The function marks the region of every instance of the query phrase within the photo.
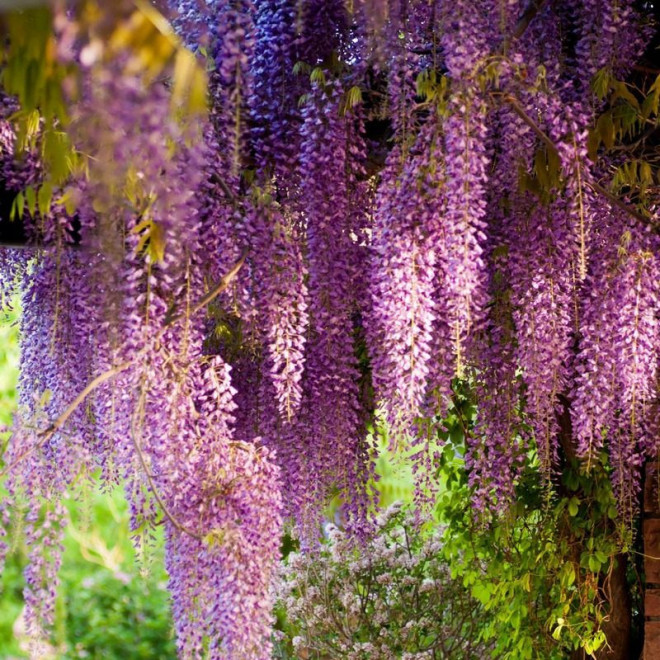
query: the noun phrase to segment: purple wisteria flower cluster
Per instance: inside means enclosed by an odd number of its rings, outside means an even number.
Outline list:
[[[271,585],[284,520],[295,521],[304,547],[314,547],[325,502],[340,497],[347,528],[364,542],[373,528],[372,449],[365,438],[376,409],[384,410],[395,447],[412,450],[422,493],[431,493],[435,440],[424,423],[447,413],[456,378],[474,390],[478,408],[475,428],[466,429],[466,462],[476,510],[504,510],[513,497],[524,454],[536,451],[549,489],[563,456],[576,455],[588,467],[607,453],[622,515],[634,513],[642,463],[657,452],[660,244],[651,228],[655,206],[630,186],[617,198],[606,185],[624,156],[609,153],[615,139],[603,129],[594,149],[598,113],[638,102],[619,79],[631,70],[649,35],[630,0],[558,0],[554,2],[443,0],[243,0],[181,1],[166,4],[181,41],[197,53],[208,71],[208,113],[190,119],[172,106],[174,84],[128,72],[124,59],[78,57],[85,38],[67,39],[67,58],[79,61],[80,89],[64,127],[80,161],[48,205],[20,202],[27,250],[0,249],[0,291],[6,301],[18,290],[22,304],[20,410],[4,460],[9,499],[0,507],[4,527],[23,514],[30,561],[26,574],[27,621],[36,654],[53,621],[66,491],[99,473],[105,484],[123,483],[137,543],[149,543],[155,525],[164,525],[173,609],[181,657],[245,660],[270,657]],[[0,176],[8,196],[39,188],[48,172],[37,141],[19,153],[13,119],[20,106],[4,92],[0,98]]]

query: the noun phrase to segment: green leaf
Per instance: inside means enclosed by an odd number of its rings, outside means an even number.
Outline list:
[[[558,621],[560,621],[559,625],[553,630],[552,635],[553,639],[559,641],[563,627],[563,619],[559,619]]]
[[[52,199],[53,186],[51,182],[45,181],[40,188],[38,192],[38,205],[40,213],[44,216],[48,214],[50,210]]]
[[[592,89],[599,99],[604,99],[609,90],[611,75],[608,68],[602,68],[595,74],[591,82]]]
[[[576,578],[575,569],[572,563],[568,563],[564,565],[561,573],[560,582],[564,588],[570,588],[574,583]]]
[[[624,100],[637,111],[641,110],[638,99],[631,93],[625,82],[614,80],[610,80],[610,86],[614,92],[612,99],[612,102],[619,98]]]
[[[358,105],[362,102],[362,92],[359,86],[353,86],[348,90],[346,100],[346,104],[348,108],[352,108]]]
[[[19,192],[13,201],[10,216],[10,220],[14,220],[18,218],[22,218],[24,210],[25,201],[23,193]]]
[[[649,185],[653,183],[653,178],[652,167],[649,162],[644,161],[640,161],[639,168],[639,178],[640,182],[644,185]]]
[[[607,563],[609,559],[609,555],[603,551],[601,550],[596,550],[595,555],[598,560],[601,564],[605,564]]]
[[[311,68],[309,64],[303,61],[297,61],[293,68],[293,75],[307,74],[311,73]]]
[[[316,67],[311,71],[310,78],[311,83],[318,83],[322,85],[326,85],[326,79],[324,71],[321,67]]]
[[[39,402],[39,407],[43,407],[47,406],[50,401],[51,401],[53,393],[51,389],[47,389],[42,392]]]
[[[594,553],[593,555],[589,555],[588,562],[588,566],[590,571],[596,573],[600,572],[601,567],[601,563],[598,558]]]
[[[49,130],[45,130],[43,138],[43,156],[44,160],[48,165],[50,175],[55,184],[61,184],[66,180],[70,173],[70,160],[69,156],[71,149],[71,145],[69,140],[67,134],[61,131]]]
[[[37,202],[36,191],[32,186],[28,186],[25,191],[25,195],[29,212],[32,217],[36,214],[36,206]]]
[[[588,156],[594,163],[597,159],[598,149],[600,145],[601,139],[600,133],[597,128],[590,131],[588,137],[587,146],[588,152]]]
[[[604,145],[607,149],[611,149],[614,145],[615,139],[615,129],[611,113],[607,112],[600,116],[597,122],[597,129]]]
[[[574,495],[570,500],[568,505],[568,509],[570,516],[575,517],[577,514],[579,510],[579,500]]]
[[[600,629],[594,636],[591,642],[593,652],[597,651],[606,642],[606,638],[605,633]]]

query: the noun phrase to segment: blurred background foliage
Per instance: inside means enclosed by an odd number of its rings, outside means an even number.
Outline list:
[[[162,538],[158,535],[149,549],[137,558],[128,531],[128,513],[121,489],[108,493],[93,492],[71,495],[67,503],[70,519],[66,535],[52,660],[76,658],[138,660],[176,658],[165,573],[162,558]],[[26,558],[19,531],[11,541],[14,546],[6,565],[0,584],[0,660],[27,657],[22,618],[23,602],[23,570]],[[9,426],[16,403],[17,366],[19,354],[17,320],[19,311],[16,306],[0,317],[0,425]],[[2,435],[3,446],[8,435],[5,431]]]

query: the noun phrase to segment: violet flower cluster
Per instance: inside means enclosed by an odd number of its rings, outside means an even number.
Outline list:
[[[72,103],[66,129],[84,164],[54,195],[49,212],[22,209],[28,250],[0,249],[0,289],[7,300],[18,286],[22,300],[20,409],[6,454],[9,499],[0,505],[2,528],[23,512],[30,563],[26,573],[27,620],[36,656],[52,625],[64,514],[62,494],[97,471],[106,484],[124,484],[136,544],[149,543],[154,526],[164,524],[173,611],[181,658],[262,659],[270,653],[271,584],[284,518],[296,521],[305,547],[314,547],[324,504],[337,495],[350,530],[365,542],[370,528],[372,452],[365,439],[374,409],[385,409],[393,443],[414,454],[421,495],[431,493],[435,439],[425,431],[448,410],[456,378],[473,388],[478,404],[477,424],[468,430],[466,462],[476,510],[504,510],[514,494],[523,455],[536,450],[548,489],[564,455],[577,454],[587,468],[607,452],[622,515],[634,515],[641,464],[657,453],[659,246],[632,194],[619,200],[602,187],[615,162],[606,147],[588,154],[590,129],[607,102],[590,91],[593,75],[626,75],[649,36],[630,2],[581,0],[540,3],[530,15],[528,2],[251,0],[204,2],[169,2],[176,31],[207,62],[209,115],[192,120],[171,114],[169,85],[126,74],[123,60],[90,62],[80,67],[81,97]],[[14,99],[0,97],[0,177],[9,196],[47,177],[38,150],[15,154]]]

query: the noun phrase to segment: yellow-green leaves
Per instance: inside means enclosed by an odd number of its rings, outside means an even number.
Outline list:
[[[36,214],[36,205],[37,201],[36,192],[33,186],[28,186],[25,191],[25,196],[29,213],[33,216]]]
[[[572,562],[567,562],[563,567],[560,572],[560,586],[564,589],[568,589],[573,586],[575,582],[576,576],[575,568]]]
[[[37,195],[38,208],[41,215],[44,216],[50,212],[53,192],[53,184],[49,181],[45,181],[38,190]]]
[[[606,112],[599,117],[596,126],[596,134],[599,135],[601,140],[606,148],[607,149],[611,149],[615,143],[616,135],[616,130],[611,112]]]
[[[610,70],[607,68],[602,68],[596,72],[591,82],[591,86],[592,90],[600,100],[604,99],[608,93],[611,76]]]
[[[542,144],[535,153],[531,172],[521,166],[519,170],[519,185],[521,192],[529,192],[536,196],[543,203],[548,203],[551,197],[552,191],[561,188],[562,182],[560,161],[556,149]]]
[[[359,86],[353,86],[344,93],[341,99],[339,111],[342,116],[346,114],[361,104],[363,100],[362,91]]]
[[[645,120],[652,116],[657,116],[659,107],[660,95],[660,75],[658,75],[649,90],[642,104],[641,111],[642,115]]]
[[[417,76],[416,85],[417,95],[427,101],[436,103],[439,112],[442,114],[446,111],[447,104],[447,100],[449,96],[449,79],[435,70],[425,69]]]
[[[41,122],[40,113],[36,110],[31,110],[21,109],[12,115],[10,119],[14,124],[16,128],[16,151],[19,153],[31,149],[36,148],[36,144]]]
[[[57,56],[52,13],[48,6],[5,13],[2,17],[2,23],[8,44],[2,59],[2,85],[8,93],[17,97],[21,109],[11,117],[16,131],[16,149],[17,153],[40,148],[41,160],[45,167],[47,179],[54,185],[59,185],[68,177],[74,158],[73,147],[63,130],[69,120],[63,90],[63,81],[75,79],[75,66],[63,63]],[[51,191],[40,194],[44,209],[48,207]],[[14,210],[18,214],[18,203]]]
[[[141,234],[135,251],[139,254],[145,253],[152,263],[162,262],[165,253],[166,243],[165,234],[162,227],[150,218],[144,218],[133,228],[132,233]]]
[[[172,66],[172,108],[181,108],[190,113],[205,112],[207,105],[207,79],[205,69],[174,33],[170,24],[152,5],[142,0],[135,0],[136,9],[127,20],[119,23],[110,38],[109,43],[110,56],[115,56],[121,52],[129,51],[128,73],[143,73],[147,81],[152,80]]]
[[[174,108],[182,107],[193,113],[200,113],[206,110],[207,99],[206,94],[207,85],[206,74],[193,54],[185,49],[179,49],[174,56],[174,66],[172,94],[171,101]]]
[[[65,210],[68,215],[72,215],[75,211],[75,200],[71,194],[70,190],[66,190],[56,201],[56,203],[64,207]]]
[[[629,85],[623,81],[615,79],[608,69],[602,69],[597,72],[592,81],[592,90],[599,99],[607,101],[608,106],[599,116],[589,134],[588,143],[588,156],[594,163],[598,157],[598,152],[601,146],[608,151],[616,147],[620,142],[636,139],[642,131],[656,123],[660,102],[660,74],[646,91]]]
[[[54,129],[46,131],[43,137],[42,148],[42,154],[43,160],[49,164],[49,171],[50,177],[54,184],[59,185],[65,182],[74,167],[75,151],[67,133],[63,131]]]
[[[295,64],[293,68],[293,74],[297,76],[298,75],[305,74],[309,75],[311,72],[311,66],[307,63],[299,59]]]
[[[57,58],[51,11],[48,6],[9,12],[2,17],[8,44],[3,58],[2,84],[7,92],[17,97],[22,109],[28,113],[37,109],[48,120],[64,120],[66,113],[61,87],[62,80],[71,72],[72,68],[62,64]]]
[[[10,220],[14,220],[23,216],[25,204],[25,198],[23,192],[19,192],[13,201],[10,216]]]
[[[310,82],[315,83],[322,85],[326,85],[326,79],[324,70],[320,67],[315,67],[310,74]]]
[[[613,176],[611,187],[613,193],[617,194],[627,189],[628,194],[636,194],[643,200],[651,187],[654,186],[658,178],[651,163],[643,160],[631,160],[623,164],[616,169]]]

